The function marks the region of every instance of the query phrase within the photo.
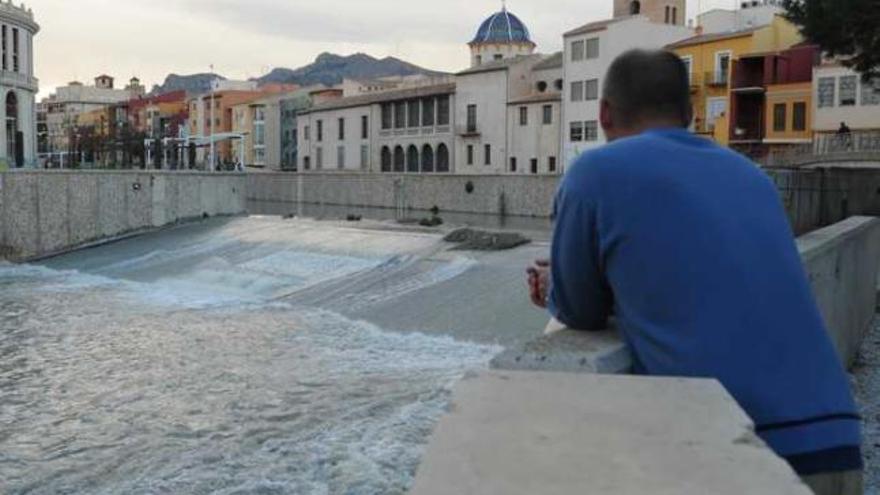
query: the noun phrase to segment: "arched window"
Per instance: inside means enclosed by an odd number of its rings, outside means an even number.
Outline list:
[[[635,0],[630,3],[630,15],[639,15],[641,12],[641,5],[639,1]]]
[[[430,173],[434,172],[434,153],[432,148],[429,144],[425,144],[422,150],[421,163],[421,171],[424,173]]]
[[[554,81],[554,87],[555,87],[557,91],[562,91],[563,87],[563,80],[561,79],[556,79],[558,80]]]
[[[381,153],[381,172],[392,172],[392,155],[390,150],[388,146],[383,146]]]
[[[446,145],[441,143],[437,148],[436,159],[436,168],[437,172],[446,173],[450,171],[449,157],[449,153],[448,149]]]
[[[397,146],[394,151],[394,172],[400,173],[405,172],[405,155],[404,150],[402,146]]]
[[[420,168],[419,155],[418,149],[415,145],[410,145],[407,150],[407,172],[418,173]]]
[[[18,105],[17,96],[14,91],[8,91],[6,98],[6,134],[7,138],[6,149],[6,156],[12,158],[15,167],[19,168],[23,166],[21,162],[22,158],[17,151],[18,129]]]

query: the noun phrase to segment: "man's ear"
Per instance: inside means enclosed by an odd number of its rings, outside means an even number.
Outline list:
[[[603,130],[606,135],[612,134],[615,126],[613,120],[611,106],[607,99],[603,98],[600,102],[600,114],[599,119]]]

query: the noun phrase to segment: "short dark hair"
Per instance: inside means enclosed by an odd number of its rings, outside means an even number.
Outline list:
[[[603,98],[609,103],[614,121],[626,126],[633,126],[644,120],[665,119],[681,123],[681,127],[688,127],[692,119],[692,112],[689,75],[684,62],[674,53],[663,50],[637,50],[626,51],[614,60],[609,69],[604,83]]]

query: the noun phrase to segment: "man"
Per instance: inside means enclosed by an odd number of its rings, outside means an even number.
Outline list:
[[[840,146],[841,146],[845,149],[851,148],[852,142],[852,133],[850,128],[845,122],[841,122],[840,126],[837,132],[837,135]]]
[[[820,494],[861,494],[860,421],[844,370],[835,352],[814,299],[781,202],[773,184],[750,160],[687,131],[692,116],[687,69],[676,55],[661,51],[631,51],[617,58],[605,78],[600,120],[610,145],[582,154],[563,180],[556,201],[556,225],[550,262],[539,262],[528,270],[532,299],[568,327],[587,331],[604,329],[612,313],[633,354],[638,374],[717,378],[755,420],[758,434]]]

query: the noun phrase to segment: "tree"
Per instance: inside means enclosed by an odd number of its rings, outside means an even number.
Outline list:
[[[788,19],[798,26],[806,39],[818,45],[830,56],[838,56],[845,65],[861,73],[866,82],[880,76],[880,0],[783,0],[783,5]]]

